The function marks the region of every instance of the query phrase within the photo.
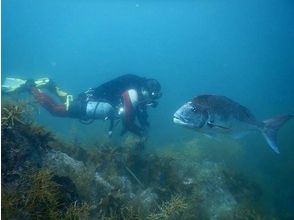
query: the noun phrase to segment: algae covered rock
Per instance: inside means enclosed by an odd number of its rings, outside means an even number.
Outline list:
[[[261,213],[254,207],[258,202],[262,191],[257,186],[241,175],[233,173],[221,163],[205,159],[191,160],[180,152],[174,153],[170,151],[161,155],[146,151],[142,140],[129,139],[121,145],[111,143],[94,145],[83,148],[57,139],[51,132],[40,126],[25,122],[17,110],[17,117],[21,122],[16,119],[12,123],[7,115],[4,118],[2,137],[2,191],[4,218],[9,219],[213,219],[256,219]]]
[[[86,171],[86,167],[82,161],[78,161],[74,159],[65,153],[58,151],[50,150],[44,157],[44,165],[57,173],[61,175],[67,175],[71,173],[81,173],[85,171]]]
[[[63,176],[58,176],[57,172],[53,172],[46,164],[47,158],[51,151],[50,142],[54,142],[55,138],[49,131],[40,126],[30,123],[26,119],[26,109],[16,103],[3,104],[2,108],[15,110],[14,115],[8,117],[4,115],[2,118],[2,132],[1,136],[2,140],[2,165],[1,169],[2,173],[2,189],[4,198],[3,202],[9,206],[2,206],[2,212],[5,208],[3,219],[62,219],[67,209],[71,203],[80,200],[76,187],[70,178]],[[69,164],[70,159],[63,154]],[[55,170],[60,170],[61,167],[57,165]],[[10,117],[16,117],[13,119]]]
[[[54,139],[50,132],[47,131],[41,127],[30,123],[28,121],[26,113],[26,109],[24,106],[17,103],[12,103],[2,103],[2,111],[6,110],[1,119],[2,125],[1,123],[2,130],[1,137],[2,145],[2,149],[1,153],[2,157],[2,168],[1,166],[2,176],[4,183],[18,181],[24,173],[29,173],[33,169],[42,167],[43,158],[49,148],[49,142]],[[11,111],[9,113],[10,117],[5,115],[7,111]]]
[[[221,164],[207,161],[195,164],[195,168],[197,173],[197,177],[196,180],[199,187],[199,195],[204,199],[202,204],[204,208],[205,207],[207,215],[209,216],[209,219],[213,220],[220,219],[224,215],[232,215],[238,204],[237,203],[234,197],[227,187]]]

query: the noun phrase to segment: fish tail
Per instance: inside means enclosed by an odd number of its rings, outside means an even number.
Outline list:
[[[278,154],[280,153],[278,148],[277,141],[277,135],[278,131],[283,125],[286,122],[293,117],[294,117],[294,115],[283,115],[281,116],[277,116],[267,120],[263,121],[264,125],[262,132],[267,142],[272,149]]]

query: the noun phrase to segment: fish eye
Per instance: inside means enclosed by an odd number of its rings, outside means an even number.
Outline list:
[[[197,107],[192,107],[192,111],[195,112],[197,112],[198,108],[197,110]]]

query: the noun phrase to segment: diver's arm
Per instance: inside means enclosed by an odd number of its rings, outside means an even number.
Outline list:
[[[141,126],[145,128],[150,126],[150,122],[149,124],[148,119],[147,109],[145,105],[141,106],[138,106],[137,109],[137,115],[136,113],[139,122]]]
[[[108,132],[108,136],[111,137],[113,132],[114,124],[114,118],[112,118],[114,117],[110,118],[110,122]]]
[[[129,131],[139,136],[143,135],[142,134],[142,130],[143,130],[140,126],[136,125],[135,121],[137,113],[138,98],[138,94],[136,90],[132,89],[130,89],[123,93],[122,97],[123,99],[124,112],[123,117],[123,130],[121,134],[123,135],[126,131]]]
[[[126,126],[124,126],[121,132],[121,135],[123,135],[128,131],[138,136],[142,137],[144,133],[143,134],[143,129],[139,127],[139,126],[134,123],[133,124],[129,124]]]

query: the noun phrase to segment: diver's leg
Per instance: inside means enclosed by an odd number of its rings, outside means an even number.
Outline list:
[[[50,113],[54,116],[63,117],[68,117],[68,111],[66,110],[66,106],[63,104],[59,104],[55,102],[52,98],[35,87],[32,87],[31,90],[32,95],[33,95],[40,104]]]
[[[62,91],[59,87],[55,86],[54,91],[54,92],[58,97],[61,101],[66,102],[67,98],[69,94],[63,90]]]
[[[28,90],[32,87],[30,86],[34,86],[38,88],[45,88],[47,89],[58,97],[61,101],[65,103],[67,101],[67,97],[69,94],[58,87],[56,85],[52,79],[46,77],[44,78],[40,78],[35,80],[33,79],[29,79],[25,80],[23,79],[6,77],[3,84],[1,85],[1,89],[3,93],[9,94],[13,93],[29,91]]]
[[[68,93],[62,90],[58,87],[57,87],[55,83],[52,79],[48,78],[41,78],[36,80],[35,79],[35,84],[37,88],[44,88],[48,89],[48,90],[56,95],[62,102],[66,102],[66,101],[68,94]]]

